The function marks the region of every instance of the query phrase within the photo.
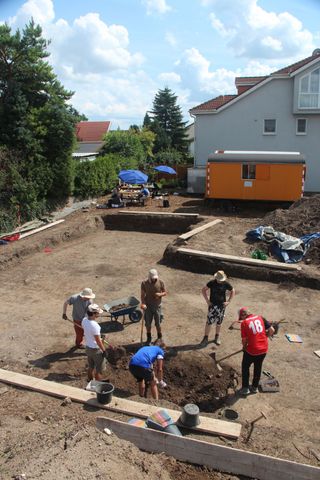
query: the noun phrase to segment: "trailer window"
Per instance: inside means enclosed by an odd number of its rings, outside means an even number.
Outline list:
[[[242,179],[255,179],[256,177],[256,165],[254,164],[243,164],[242,167]]]

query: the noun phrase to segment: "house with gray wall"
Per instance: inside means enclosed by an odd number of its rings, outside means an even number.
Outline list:
[[[190,110],[190,114],[194,118],[195,136],[195,149],[194,168],[188,170],[188,189],[190,193],[203,193],[205,189],[206,166],[209,155],[217,150],[294,151],[302,153],[306,159],[305,192],[320,192],[320,49],[316,49],[311,56],[264,77],[239,77],[235,79],[238,94],[220,96],[195,107]]]

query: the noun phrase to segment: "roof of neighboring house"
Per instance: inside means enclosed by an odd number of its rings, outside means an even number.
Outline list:
[[[236,95],[221,95],[217,97],[192,108],[188,111],[192,114],[203,111],[217,111],[223,106],[235,99],[240,97],[247,93],[259,84],[263,84],[267,80],[272,79],[272,77],[276,77],[279,75],[285,75],[289,76],[303,67],[314,61],[318,58],[320,58],[320,49],[315,49],[312,55],[293,64],[274,72],[267,76],[247,77],[236,77],[235,82],[237,86],[244,85],[248,85],[248,88],[240,92]]]
[[[110,125],[110,121],[82,121],[76,124],[76,134],[78,142],[101,142],[104,134],[108,132]]]
[[[94,155],[92,154],[97,154],[102,146],[103,146],[104,142],[82,142],[78,143],[77,148],[74,153],[74,156],[77,156],[77,154],[89,154]]]

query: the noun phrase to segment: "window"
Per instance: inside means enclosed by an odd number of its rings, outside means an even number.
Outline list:
[[[255,179],[256,177],[256,165],[254,164],[243,164],[242,167],[242,179]]]
[[[300,79],[299,88],[299,92],[298,107],[301,108],[316,109],[320,109],[320,67],[312,72],[305,76]]]
[[[270,135],[274,135],[276,132],[276,120],[274,119],[265,119],[264,122],[264,134]]]
[[[296,121],[296,135],[306,135],[307,131],[307,120],[304,118],[297,118]]]

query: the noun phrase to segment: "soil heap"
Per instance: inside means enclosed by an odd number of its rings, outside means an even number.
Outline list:
[[[287,210],[277,209],[272,212],[267,214],[264,218],[264,225],[269,225],[279,231],[296,237],[300,237],[306,234],[320,232],[320,195],[316,195],[311,197],[305,197],[292,204]],[[320,264],[320,239],[319,239],[312,242],[310,247],[305,257],[305,260],[310,259],[308,260],[315,264]]]

